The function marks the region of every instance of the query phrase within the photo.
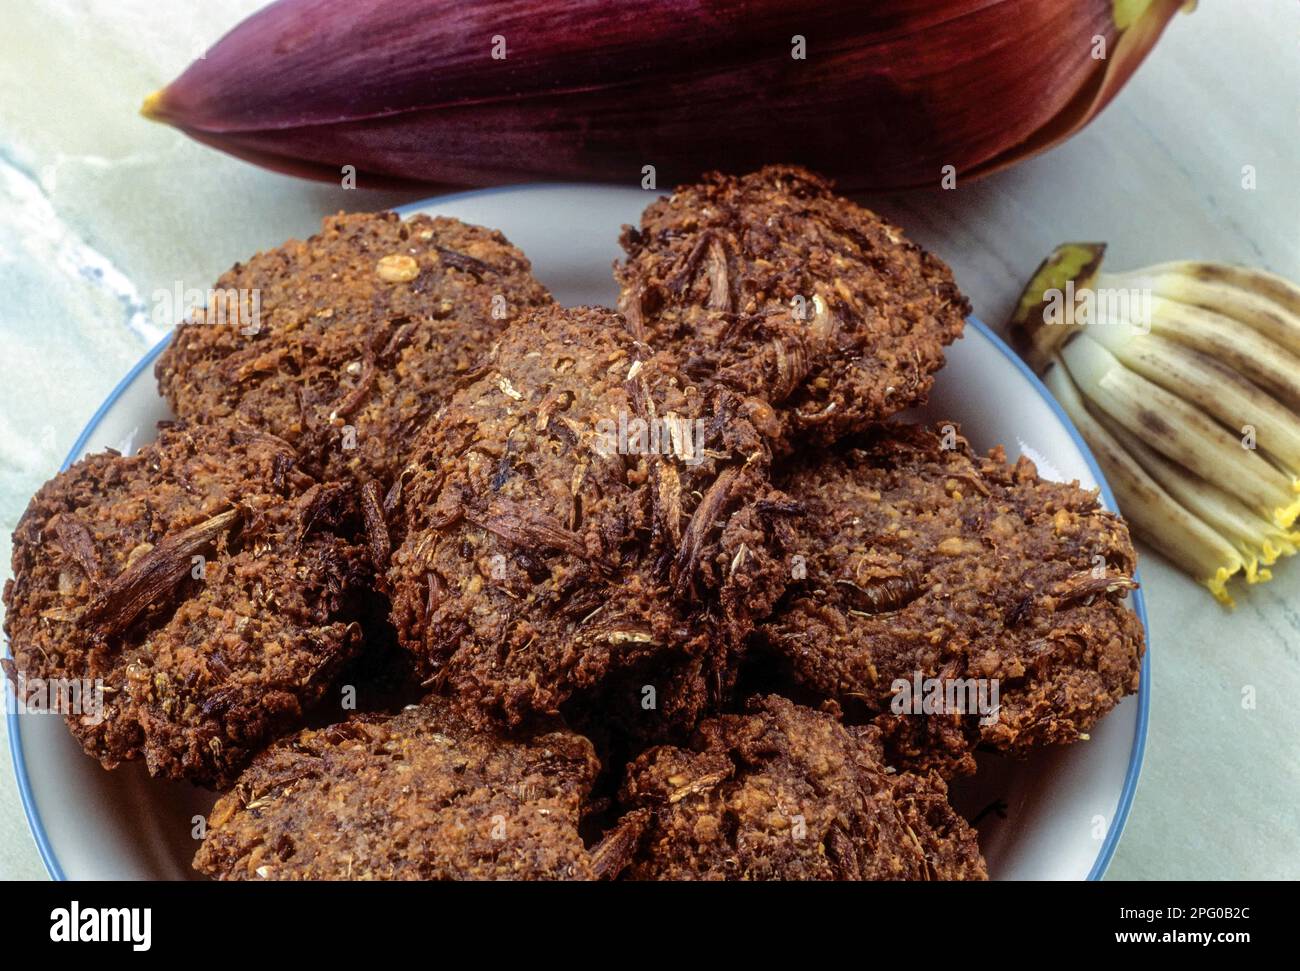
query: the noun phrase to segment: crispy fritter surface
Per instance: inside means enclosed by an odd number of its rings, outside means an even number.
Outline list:
[[[703,393],[682,376],[672,355],[652,352],[630,339],[619,316],[597,307],[539,311],[509,330],[477,373],[426,426],[398,483],[405,541],[393,554],[390,572],[396,630],[433,684],[448,686],[488,716],[512,724],[601,700],[600,718],[645,735],[692,724],[702,706],[723,691],[731,654],[749,628],[749,617],[765,615],[783,588],[785,569],[767,553],[770,535],[789,517],[791,505],[766,485],[766,447],[730,392]]]
[[[780,450],[812,442],[826,443],[924,401],[943,360],[943,348],[961,335],[969,306],[944,263],[904,237],[901,230],[831,191],[831,183],[797,167],[771,166],[741,178],[714,173],[647,207],[639,228],[625,227],[622,243],[629,256],[614,272],[622,289],[620,307],[635,332],[652,345],[678,347],[687,371],[696,381],[717,383],[770,404],[769,419]]]
[[[889,774],[874,728],[845,728],[833,715],[800,706],[777,696],[750,698],[746,713],[704,720],[688,748],[661,746],[645,752],[629,766],[620,798],[625,805],[652,813],[626,875],[634,879],[837,880],[986,879],[974,832],[950,807],[945,784],[937,775]]]
[[[343,541],[332,530],[348,512],[342,488],[322,486],[295,468],[295,454],[285,442],[258,431],[227,423],[213,426],[176,425],[130,458],[110,453],[89,456],[45,485],[32,500],[14,535],[13,578],[4,591],[14,677],[103,680],[103,717],[64,712],[81,745],[107,767],[142,757],[154,774],[223,788],[266,741],[300,724],[304,711],[320,698],[338,669],[356,652],[360,637],[355,605],[372,572],[365,549]]]
[[[1123,603],[1135,569],[1135,554],[1125,522],[1100,507],[1095,492],[1040,479],[1027,457],[1010,467],[1001,448],[977,458],[951,424],[933,430],[890,424],[832,454],[812,454],[798,461],[779,483],[805,504],[797,546],[806,559],[806,579],[793,581],[783,603],[755,636],[787,661],[798,681],[824,695],[886,713],[880,726],[891,736],[891,754],[933,764],[970,762],[964,751],[975,740],[1016,755],[1038,745],[1075,741],[1124,696],[1137,690],[1145,637],[1139,620]],[[895,678],[913,683],[916,674],[928,679],[998,679],[1000,710],[984,725],[976,712],[930,717],[891,712]]]
[[[592,879],[600,875],[599,858],[586,850],[578,830],[588,792],[600,766],[588,740],[563,730],[520,741],[474,730],[446,701],[434,700],[390,716],[364,716],[282,740],[261,754],[211,811],[205,840],[194,861],[197,870],[225,880],[313,880]]]
[[[404,221],[393,212],[329,216],[318,235],[265,252],[231,269],[216,283],[216,291],[257,291],[261,314],[236,317],[237,303],[217,301],[179,328],[155,368],[161,391],[179,417],[204,421],[233,414],[294,444],[308,469],[334,478],[347,472],[388,483],[404,461],[411,439],[512,318],[552,300],[532,276],[529,261],[497,231],[421,214]]]

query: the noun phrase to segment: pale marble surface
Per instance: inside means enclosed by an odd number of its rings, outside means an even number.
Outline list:
[[[135,115],[141,97],[176,75],[200,50],[259,4],[258,0],[219,0],[161,6],[141,0],[35,0],[7,8],[0,47],[0,330],[5,375],[0,384],[0,561],[7,576],[9,533],[33,490],[51,474],[89,416],[119,378],[163,331],[150,317],[152,291],[175,286],[206,287],[231,261],[313,229],[322,214],[341,208],[379,208],[407,198],[305,183],[270,174],[210,151]],[[1202,257],[1255,263],[1300,280],[1300,62],[1300,9],[1292,2],[1205,0],[1193,15],[1178,18],[1140,73],[1102,117],[1067,145],[1004,174],[954,191],[867,199],[948,260],[985,321],[1002,321],[1026,275],[1058,241],[1098,238],[1112,243],[1107,265],[1123,269],[1175,258]],[[1142,564],[1153,630],[1153,699],[1146,765],[1128,826],[1110,869],[1110,878],[1300,878],[1300,666],[1300,564],[1289,564],[1273,584],[1244,591],[1232,615],[1152,554]],[[41,878],[44,873],[22,818],[4,739],[0,737],[0,878]],[[1258,689],[1258,708],[1244,711],[1239,700],[1246,684]],[[1255,192],[1240,188],[1243,164],[1259,173]]]

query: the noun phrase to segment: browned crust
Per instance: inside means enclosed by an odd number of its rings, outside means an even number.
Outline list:
[[[143,758],[154,775],[224,787],[267,740],[298,725],[360,643],[357,602],[372,573],[365,551],[334,534],[347,514],[348,496],[330,493],[296,469],[296,456],[285,442],[258,431],[226,422],[217,426],[172,426],[130,458],[110,453],[89,456],[45,485],[33,498],[14,535],[13,579],[5,588],[6,628],[14,658],[10,674],[27,679],[103,679],[104,719],[68,716],[69,727],[88,752],[109,767]],[[196,579],[195,556],[204,557]]]
[[[350,474],[387,483],[401,466],[411,439],[511,320],[552,298],[532,276],[528,260],[497,231],[421,214],[404,221],[393,212],[328,216],[319,234],[260,254],[224,273],[214,289],[258,291],[261,315],[256,322],[219,318],[213,307],[178,328],[155,368],[161,390],[178,417],[206,421],[233,414],[292,443],[311,472],[334,477]],[[396,256],[405,261],[393,271],[381,268],[381,261]]]
[[[701,384],[715,382],[769,405],[764,410],[780,451],[811,442],[827,443],[924,401],[943,360],[943,348],[961,335],[969,305],[943,262],[904,237],[899,228],[832,192],[831,183],[799,167],[770,166],[740,178],[713,173],[646,208],[639,228],[625,227],[622,242],[628,256],[614,271],[622,290],[620,306],[635,333],[650,344],[678,349],[688,373]]]
[[[391,716],[362,716],[322,729],[310,729],[277,743],[258,756],[233,789],[213,808],[194,866],[201,872],[226,880],[366,880],[591,879],[618,871],[621,855],[616,840],[593,857],[578,834],[585,801],[599,767],[590,743],[571,732],[554,732],[515,741],[473,729],[446,701],[435,700]]]
[[[775,696],[751,698],[744,714],[722,716],[704,721],[688,747],[663,746],[646,751],[629,766],[621,794],[623,804],[652,812],[638,852],[626,872],[631,879],[782,880],[871,880],[986,879],[986,872],[973,829],[950,808],[945,784],[938,776],[888,772],[874,728],[847,729],[831,714],[816,711]]]
[[[769,533],[786,517],[766,483],[767,454],[763,442],[727,394],[704,395],[681,376],[671,355],[651,352],[628,337],[617,315],[595,308],[541,310],[512,329],[421,435],[400,481],[405,541],[393,553],[390,574],[397,631],[431,680],[475,704],[485,715],[514,725],[602,700],[601,717],[646,735],[693,723],[701,706],[722,694],[732,656],[756,615],[765,614],[780,591],[782,570],[768,555]],[[667,435],[652,454],[620,452],[616,426],[640,419],[679,422],[690,432],[678,448]]]
[[[756,635],[761,643],[787,660],[797,680],[823,694],[885,713],[882,723],[901,755],[971,768],[967,748],[976,742],[1019,755],[1038,745],[1075,741],[1138,684],[1145,637],[1138,617],[1123,603],[1133,577],[1136,556],[1124,520],[1100,508],[1095,491],[1041,479],[1027,457],[1009,466],[1001,447],[979,459],[950,424],[933,430],[893,424],[854,441],[839,453],[805,455],[779,479],[781,486],[804,501],[808,512],[798,523],[797,547],[806,558],[807,579],[793,582],[784,602]],[[977,714],[954,718],[889,714],[894,679],[912,680],[918,672],[922,677],[999,679],[1000,708],[995,721],[981,726]]]

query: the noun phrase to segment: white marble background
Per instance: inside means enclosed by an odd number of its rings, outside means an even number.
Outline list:
[[[343,191],[273,175],[208,150],[135,114],[143,96],[165,83],[260,1],[214,0],[160,4],[153,0],[33,0],[5,5],[0,41],[0,498],[0,579],[8,573],[9,535],[31,493],[52,473],[92,412],[121,376],[162,333],[149,318],[149,294],[177,282],[204,287],[239,257],[313,230],[322,214],[341,208],[379,208],[414,197]],[[953,192],[867,199],[950,262],[980,316],[994,325],[1005,317],[1028,273],[1057,242],[1083,238],[1109,241],[1108,266],[1122,269],[1185,256],[1250,262],[1300,280],[1300,7],[1288,0],[1204,0],[1194,14],[1177,18],[1148,62],[1103,116],[1068,144],[1013,170]],[[1153,630],[1153,705],[1145,771],[1109,878],[1298,878],[1300,863],[1300,563],[1286,564],[1273,584],[1244,591],[1232,615],[1151,553],[1142,564]],[[45,876],[24,822],[7,756],[7,739],[0,739],[0,879]],[[1239,702],[1243,685],[1256,686],[1259,707],[1246,712]],[[1259,188],[1242,190],[1241,170],[1255,165]]]

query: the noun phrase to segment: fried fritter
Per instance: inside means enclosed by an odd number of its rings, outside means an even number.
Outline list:
[[[578,829],[599,764],[588,740],[563,730],[520,741],[474,730],[445,700],[435,700],[391,716],[367,715],[284,739],[263,752],[212,810],[205,839],[193,863],[199,871],[226,880],[309,880],[592,879],[603,875],[601,853],[586,850]]]
[[[703,721],[689,747],[660,746],[641,754],[628,769],[619,801],[652,814],[625,875],[633,879],[796,880],[986,879],[974,831],[949,805],[946,786],[937,775],[893,774],[886,767],[874,727],[847,728],[830,714],[799,706],[779,696],[751,697],[745,714],[725,715]]]
[[[262,432],[225,422],[215,426],[172,426],[130,458],[111,452],[88,456],[45,485],[35,496],[14,532],[13,580],[5,588],[6,628],[13,654],[12,678],[102,681],[103,711],[64,712],[74,735],[107,768],[142,757],[154,774],[223,788],[268,740],[300,725],[303,713],[323,696],[337,670],[359,649],[358,606],[373,573],[365,548],[342,540],[334,531],[352,512],[345,489],[316,483],[295,467],[295,454],[286,443]]]
[[[637,336],[656,347],[677,347],[690,377],[703,384],[715,382],[769,405],[762,430],[774,436],[779,451],[833,440],[924,401],[943,360],[943,347],[960,337],[969,306],[944,263],[904,237],[900,229],[831,191],[831,183],[803,169],[772,165],[741,178],[714,173],[648,206],[638,228],[625,227],[621,242],[629,257],[614,270],[622,291],[619,305]]]
[[[720,695],[730,674],[730,655],[749,630],[749,618],[767,613],[782,589],[786,570],[768,554],[770,536],[788,518],[793,506],[766,485],[766,445],[725,389],[705,396],[682,377],[672,356],[634,343],[618,316],[600,308],[539,310],[509,330],[479,371],[426,426],[398,483],[406,540],[393,554],[390,572],[395,627],[433,685],[445,685],[489,716],[516,726],[531,716],[567,713],[600,699],[599,720],[649,734],[692,724],[703,706]]]
[[[310,472],[335,477],[348,473],[389,483],[404,460],[412,438],[509,322],[534,307],[551,303],[550,294],[532,277],[529,261],[498,232],[446,218],[418,215],[404,221],[391,212],[329,216],[318,235],[262,253],[222,275],[213,304],[177,329],[155,368],[161,390],[179,417],[205,421],[232,414],[294,444]],[[256,316],[248,306],[254,291],[259,297]],[[246,293],[243,304],[232,294]]]
[[[756,634],[757,640],[786,660],[798,682],[824,695],[880,712],[894,757],[951,771],[973,768],[968,749],[976,742],[1019,755],[1035,746],[1075,741],[1124,696],[1137,690],[1145,638],[1138,617],[1123,604],[1135,569],[1135,553],[1124,520],[1100,508],[1095,491],[1040,479],[1028,457],[1010,467],[1000,446],[984,458],[975,457],[952,424],[932,430],[891,424],[832,454],[809,454],[777,481],[806,505],[798,526],[798,550],[806,559],[806,579],[793,581],[781,606]],[[916,677],[942,679],[945,703],[949,684],[963,689],[958,703],[974,709],[964,679],[984,679],[988,703],[994,679],[999,686],[996,712],[930,708],[942,717],[897,712],[891,707],[900,678],[922,705],[931,687],[916,695]]]

